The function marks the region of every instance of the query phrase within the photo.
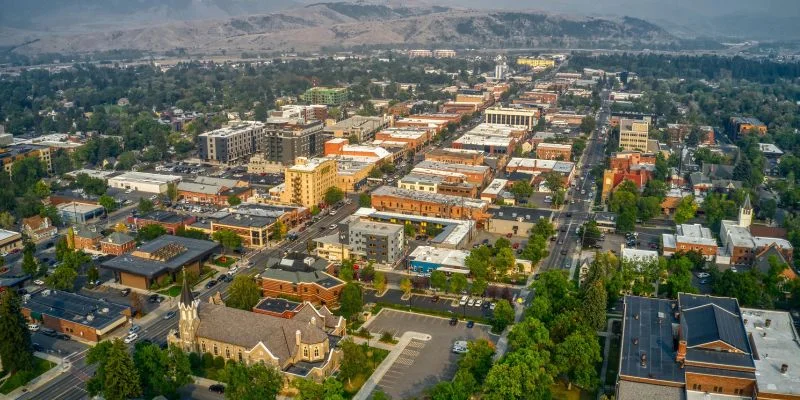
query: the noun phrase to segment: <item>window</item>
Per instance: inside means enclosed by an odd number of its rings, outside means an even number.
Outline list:
[[[215,356],[218,355],[218,348],[216,344],[214,344],[213,347],[213,353]]]
[[[230,356],[231,358],[230,349],[226,347],[225,351],[226,355],[226,358],[230,358]]]
[[[303,356],[306,358],[308,358],[309,354],[308,349],[307,347],[304,347],[303,352]]]
[[[206,352],[206,346],[204,342],[201,342],[201,348],[202,352]]]
[[[316,347],[314,349],[314,357],[317,358],[319,357],[319,349],[320,348]]]
[[[240,349],[238,352],[238,360],[239,362],[243,362],[243,357],[242,352]]]

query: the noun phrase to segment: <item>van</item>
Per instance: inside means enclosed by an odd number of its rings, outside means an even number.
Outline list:
[[[467,304],[468,300],[468,296],[464,295],[466,296],[462,296],[459,302],[459,305],[464,306]]]

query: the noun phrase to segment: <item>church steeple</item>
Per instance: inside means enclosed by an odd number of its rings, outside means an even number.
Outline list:
[[[747,228],[752,224],[753,214],[753,209],[751,203],[750,197],[748,192],[742,206],[739,211],[739,226]]]
[[[200,300],[195,298],[190,289],[184,268],[183,275],[182,291],[178,305],[180,318],[179,321],[179,327],[180,339],[182,343],[182,348],[186,351],[196,351],[195,336],[200,323],[198,311]]]
[[[188,285],[186,277],[185,268],[183,271],[183,276],[182,289],[180,299],[180,304],[186,306],[191,305],[195,300],[193,295]]]

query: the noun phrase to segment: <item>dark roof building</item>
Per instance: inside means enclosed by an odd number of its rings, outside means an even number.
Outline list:
[[[294,258],[270,258],[267,262],[267,268],[261,275],[262,289],[265,297],[289,296],[294,297],[317,304],[337,304],[340,292],[346,283],[332,275],[332,265],[328,260],[311,256],[301,256]]]
[[[129,307],[100,299],[84,296],[79,294],[46,289],[24,296],[22,307],[23,314],[31,320],[37,321],[46,327],[89,341],[96,342],[108,337],[113,330],[125,324],[131,314]]]

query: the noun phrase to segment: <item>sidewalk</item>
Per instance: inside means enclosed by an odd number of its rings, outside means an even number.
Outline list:
[[[353,400],[367,400],[384,375],[385,375],[402,353],[410,342],[415,339],[417,340],[430,341],[431,335],[421,333],[408,331],[403,334],[388,356],[385,358],[353,398]]]
[[[68,370],[68,366],[66,369],[62,366],[62,358],[48,354],[39,352],[35,352],[34,355],[39,358],[45,359],[56,364],[54,367],[37,377],[28,382],[28,384],[21,386],[6,395],[0,394],[0,399],[4,400],[7,399],[16,399],[25,393],[33,391],[57,377]]]

